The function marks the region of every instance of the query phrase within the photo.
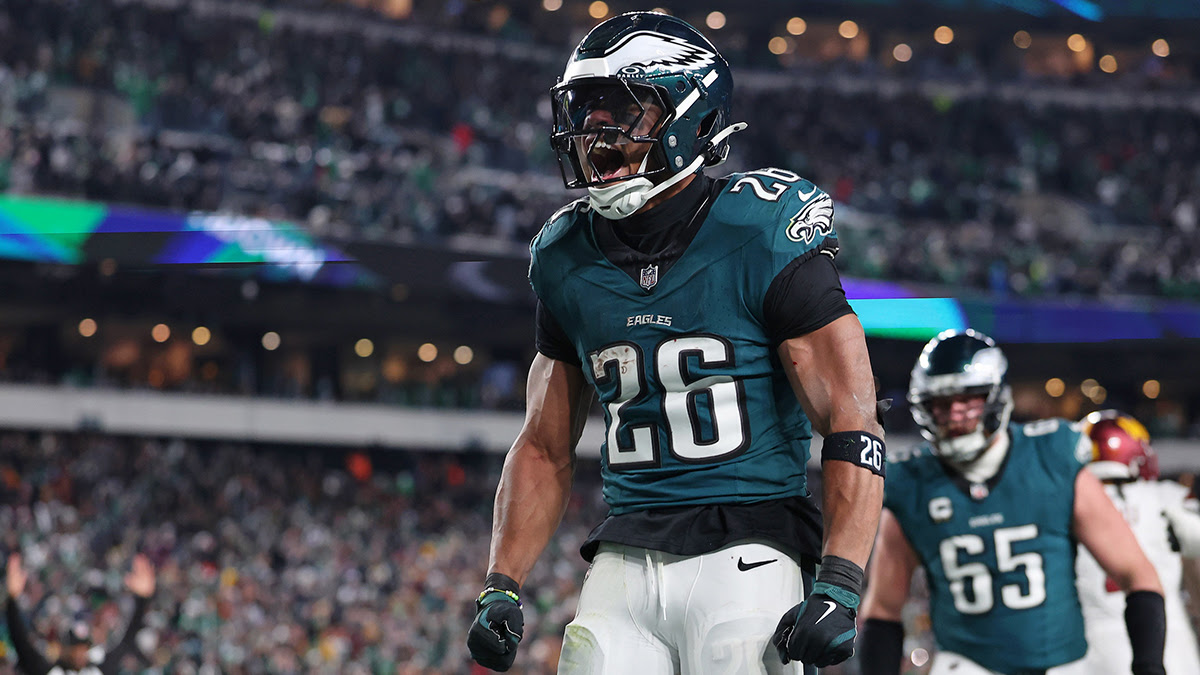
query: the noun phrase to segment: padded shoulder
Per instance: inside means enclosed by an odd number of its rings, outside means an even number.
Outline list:
[[[766,168],[755,171],[731,174],[724,179],[725,186],[714,204],[712,214],[728,225],[756,230],[764,244],[777,252],[793,258],[807,252],[824,248],[836,253],[836,235],[833,223],[834,210],[831,198],[811,182],[789,171],[773,168]]]
[[[584,197],[567,204],[554,213],[546,222],[531,242],[531,253],[535,253],[539,250],[553,244],[571,230],[573,224],[590,209],[588,199]]]
[[[1040,461],[1053,472],[1073,476],[1092,459],[1092,448],[1090,439],[1083,434],[1079,424],[1060,418],[1048,418],[1021,424],[1010,424],[1009,429],[1013,444],[1032,444]]]

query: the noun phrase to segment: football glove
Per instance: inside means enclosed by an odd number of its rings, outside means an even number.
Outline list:
[[[519,585],[507,576],[494,574],[489,576],[485,589],[476,600],[477,613],[467,636],[467,646],[473,659],[482,666],[500,672],[508,671],[514,663],[517,648],[523,636],[523,614],[518,593]]]
[[[785,613],[778,625],[772,639],[782,663],[786,664],[793,660],[821,668],[843,662],[853,655],[856,632],[855,616],[860,599],[858,594],[830,583],[817,582],[808,598]]]

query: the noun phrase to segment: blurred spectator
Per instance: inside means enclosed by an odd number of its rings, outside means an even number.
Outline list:
[[[179,209],[222,210],[302,221],[320,235],[345,238],[448,241],[465,236],[523,243],[567,199],[546,140],[550,103],[540,84],[558,76],[573,27],[537,32],[521,27],[552,20],[470,11],[414,14],[400,24],[344,4],[290,3],[287,10],[217,2],[196,5],[105,1],[65,7],[52,0],[37,0],[0,8],[0,185],[13,192],[61,194]],[[949,70],[933,65],[889,75],[868,64],[799,64],[797,76],[738,70],[749,132],[739,137],[730,166],[773,165],[795,170],[830,190],[839,203],[848,270],[852,274],[974,287],[999,293],[1200,297],[1200,238],[1195,236],[1200,183],[1196,96],[1182,79],[1179,90],[1138,102],[1142,89],[1163,84],[1132,68],[1122,91],[1083,78],[1084,88],[966,59]],[[448,25],[487,34],[466,36]]]
[[[93,645],[90,625],[77,621],[67,632],[66,639],[52,645],[52,652],[57,652],[56,656],[46,656],[34,645],[19,607],[19,601],[24,592],[28,576],[22,565],[20,553],[11,553],[6,563],[6,587],[9,595],[6,604],[6,625],[17,656],[17,668],[26,675],[56,675],[68,673],[114,675],[129,668],[127,661],[141,657],[134,643],[143,626],[145,613],[155,589],[155,572],[148,558],[140,554],[134,557],[131,571],[124,579],[125,586],[134,596],[134,609],[123,636],[110,652],[99,645]]]
[[[136,642],[150,664],[147,673],[330,673],[472,673],[461,643],[462,607],[469,607],[474,580],[485,571],[492,495],[502,456],[392,451],[371,453],[371,474],[362,481],[345,470],[345,453],[293,447],[276,448],[79,435],[0,432],[0,548],[21,552],[30,574],[23,597],[35,632],[48,637],[63,635],[78,621],[87,622],[98,641],[119,632],[122,614],[115,600],[122,581],[112,564],[142,549],[158,568],[157,589]],[[557,563],[539,565],[528,586],[526,640],[535,659],[529,673],[554,673],[563,626],[573,617],[575,597],[587,565],[574,552],[603,512],[596,465],[581,460],[580,481],[555,542]],[[10,656],[0,675],[14,675]]]

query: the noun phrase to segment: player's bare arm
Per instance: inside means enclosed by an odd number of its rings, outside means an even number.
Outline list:
[[[816,430],[825,437],[822,449],[824,526],[821,569],[808,599],[788,611],[781,619],[772,640],[783,663],[796,659],[819,668],[841,662],[852,654],[863,575],[878,525],[883,497],[883,432],[876,418],[875,388],[863,330],[856,315],[847,314],[808,334],[787,340],[778,349],[790,383]]]
[[[857,316],[848,314],[809,334],[785,341],[779,348],[779,353],[793,388],[817,431],[827,437],[834,433],[864,431],[882,439],[883,431],[876,418],[875,387],[863,330]],[[847,559],[862,567],[866,565],[876,533],[882,506],[883,477],[849,461],[823,462],[824,484],[823,510],[825,525],[823,553]]]
[[[527,384],[526,413],[522,429],[506,457],[496,496],[488,573],[505,574],[520,583],[524,581],[562,519],[570,492],[575,460],[575,446],[582,431],[591,397],[585,394],[586,381],[578,367],[539,354],[532,361]]]
[[[532,362],[527,383],[526,415],[522,429],[506,457],[495,501],[489,568],[484,589],[476,600],[476,615],[468,635],[467,644],[473,658],[481,665],[503,673],[512,667],[523,632],[524,621],[521,598],[521,586],[562,519],[572,484],[576,444],[581,434],[590,397],[584,397],[585,380],[579,368],[538,353]]]
[[[870,565],[869,581],[863,604],[863,615],[866,620],[875,619],[892,622],[901,622],[903,608],[909,596],[912,575],[920,562],[895,518],[886,508],[881,514],[879,531]]]
[[[1161,595],[1163,591],[1159,578],[1152,564],[1143,552],[1129,526],[1105,492],[1100,481],[1088,471],[1080,471],[1076,479],[1073,522],[1077,537],[1111,578],[1127,593],[1138,591],[1151,591]]]
[[[1076,478],[1073,525],[1079,539],[1105,571],[1126,594],[1125,620],[1133,656],[1131,670],[1134,675],[1163,675],[1165,671],[1163,664],[1166,626],[1165,607],[1161,582],[1154,567],[1142,550],[1133,532],[1105,492],[1099,479],[1089,471],[1080,471]]]
[[[881,514],[879,530],[871,560],[867,591],[865,595],[862,610],[864,617],[860,662],[864,675],[898,675],[903,653],[903,635],[902,612],[910,592],[912,575],[919,564],[918,556],[905,536],[899,523],[889,510],[885,509]]]

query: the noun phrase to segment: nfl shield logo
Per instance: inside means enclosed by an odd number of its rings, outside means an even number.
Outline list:
[[[989,494],[989,490],[986,484],[978,483],[972,483],[970,486],[970,496],[977,501],[985,499]]]
[[[645,268],[641,270],[640,277],[640,284],[644,289],[649,290],[657,284],[658,278],[658,266],[654,264],[650,264]]]

